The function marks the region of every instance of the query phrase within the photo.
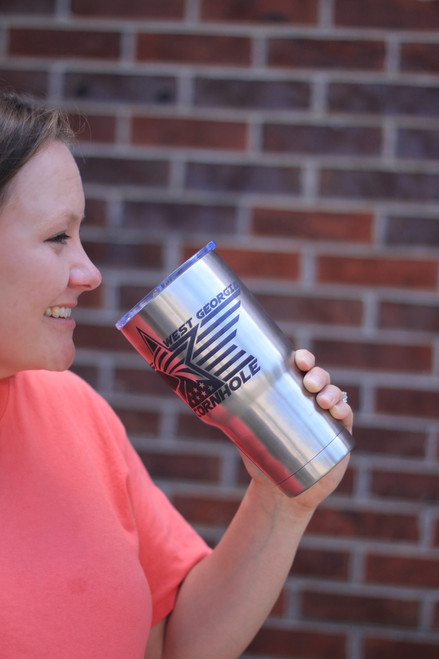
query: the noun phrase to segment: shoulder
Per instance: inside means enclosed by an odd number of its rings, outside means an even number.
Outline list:
[[[85,441],[105,452],[117,448],[118,452],[126,450],[127,439],[125,429],[117,414],[106,400],[79,376],[70,371],[59,372],[39,370],[37,371],[24,371],[17,374],[13,398],[14,402],[14,410],[17,414],[34,420],[39,428],[59,428],[66,434],[74,435],[75,441]]]
[[[97,392],[81,378],[77,375],[70,371],[65,371],[32,370],[19,372],[16,376],[16,381],[20,388],[36,393],[45,394],[49,393],[58,397],[62,395],[90,397],[98,396]]]
[[[17,388],[26,399],[28,404],[43,405],[45,409],[49,408],[58,409],[62,407],[64,415],[69,410],[79,418],[85,418],[91,411],[94,417],[103,417],[112,418],[116,416],[111,407],[99,393],[90,385],[79,376],[71,371],[59,371],[36,370],[34,371],[24,371],[17,374],[16,379]]]

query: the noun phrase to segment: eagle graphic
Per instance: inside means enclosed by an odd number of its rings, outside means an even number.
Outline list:
[[[234,342],[237,332],[239,317],[240,300],[236,300],[239,290],[220,305],[214,308],[210,313],[178,339],[170,348],[156,336],[151,335],[141,328],[136,328],[148,351],[150,365],[185,402],[193,409],[214,393],[243,368],[247,364],[254,359],[253,355],[249,355]]]

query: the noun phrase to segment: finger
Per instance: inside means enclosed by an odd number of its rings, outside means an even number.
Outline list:
[[[350,432],[352,432],[353,418],[353,410],[344,398],[345,394],[340,388],[330,384],[316,395],[316,400],[320,407],[329,411],[331,416],[342,423]]]
[[[340,400],[336,405],[329,409],[331,416],[342,423],[342,425],[352,432],[353,420],[353,412],[349,404]]]
[[[309,371],[304,375],[303,382],[304,385],[307,390],[312,393],[317,393],[330,384],[330,377],[329,373],[320,367],[315,366]]]
[[[309,351],[305,349],[299,349],[294,352],[293,358],[296,365],[299,369],[306,372],[313,368],[315,364],[315,358],[313,354]]]
[[[324,409],[329,409],[342,402],[343,400],[343,393],[336,385],[328,384],[321,390],[319,392],[316,396],[317,403]]]

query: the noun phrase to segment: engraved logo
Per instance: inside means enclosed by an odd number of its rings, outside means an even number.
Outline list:
[[[221,402],[259,370],[255,357],[238,346],[236,339],[239,321],[241,303],[239,298],[240,290],[234,282],[196,313],[198,321],[194,326],[192,317],[188,320],[163,341],[149,334],[137,326],[137,330],[151,356],[150,364],[154,369],[199,416],[203,416],[210,409]]]

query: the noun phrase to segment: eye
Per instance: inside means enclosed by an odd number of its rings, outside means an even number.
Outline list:
[[[70,237],[69,235],[64,232],[62,232],[48,239],[47,242],[60,244],[65,245]]]

